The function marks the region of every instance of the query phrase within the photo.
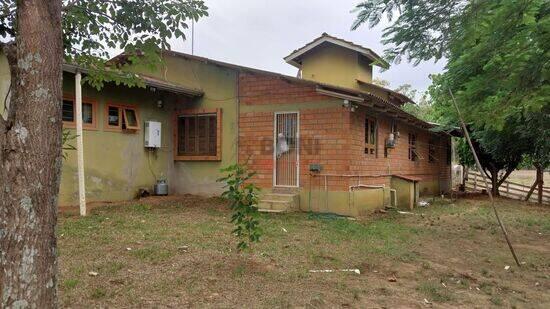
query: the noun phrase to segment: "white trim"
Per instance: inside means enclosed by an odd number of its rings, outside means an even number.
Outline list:
[[[357,52],[365,56],[371,60],[380,62],[379,66],[385,68],[389,66],[386,61],[385,61],[368,49],[364,47],[355,46],[354,44],[340,40],[340,39],[324,36],[297,50],[288,56],[284,58],[286,62],[296,67],[302,67],[295,59],[298,57],[315,48],[321,44],[326,42],[334,44],[338,46],[352,50]]]
[[[356,96],[348,95],[328,90],[317,87],[316,90],[317,93],[329,96],[347,100],[355,102],[365,102],[364,98],[363,98]]]
[[[273,133],[274,140],[273,141],[273,187],[288,188],[299,188],[300,184],[300,131],[300,111],[282,111],[280,112],[274,112]],[[276,147],[277,139],[277,116],[284,114],[296,114],[297,119],[296,126],[296,149],[297,153],[296,162],[296,185],[292,186],[284,185],[277,185],[276,177],[277,169]]]

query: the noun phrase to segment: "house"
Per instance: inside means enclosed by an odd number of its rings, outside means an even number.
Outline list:
[[[420,194],[431,195],[447,192],[450,188],[450,135],[430,131],[434,126],[403,111],[399,106],[412,100],[401,94],[372,84],[373,66],[388,67],[387,63],[372,50],[323,33],[319,38],[292,52],[284,61],[299,69],[299,77],[292,77],[172,51],[162,51],[164,64],[155,71],[136,66],[131,69],[143,77],[147,88],[129,88],[110,84],[100,91],[83,85],[84,150],[87,200],[92,201],[114,201],[134,198],[140,188],[150,189],[160,179],[166,179],[171,194],[218,195],[223,188],[217,181],[221,168],[237,162],[245,163],[257,173],[253,180],[262,190],[261,208],[267,211],[296,210],[330,212],[346,215],[364,215],[377,208],[390,205],[413,208]],[[69,150],[63,168],[59,205],[73,205],[78,203],[78,192],[75,154]],[[78,67],[64,65],[64,80],[63,118],[65,127],[74,128],[74,74]],[[145,126],[152,121],[161,123],[161,143],[159,148],[145,147],[144,138]],[[123,53],[112,60],[117,63],[127,63],[128,59]],[[6,72],[6,65],[0,61],[0,72]]]

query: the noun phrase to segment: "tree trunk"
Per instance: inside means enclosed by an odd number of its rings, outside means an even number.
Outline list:
[[[499,196],[500,194],[498,188],[499,187],[498,174],[499,170],[497,168],[491,167],[489,169],[491,185],[491,192],[493,196]]]
[[[57,203],[62,159],[61,154],[61,139],[62,59],[61,0],[17,0],[17,24],[15,44],[3,44],[3,50],[7,54],[11,72],[11,96],[7,119],[0,117],[0,247],[2,254],[0,258],[0,286],[1,308],[57,308],[57,253],[55,232],[57,217]]]

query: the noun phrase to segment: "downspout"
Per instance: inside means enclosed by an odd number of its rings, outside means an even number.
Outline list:
[[[240,72],[238,71],[236,75],[236,127],[236,163],[239,164],[239,147],[240,137],[239,139],[240,131]]]
[[[83,147],[83,134],[82,105],[81,73],[80,71],[76,71],[75,76],[75,96],[76,114],[75,118],[76,122],[77,162],[78,184],[80,216],[87,216],[86,204],[84,160]]]

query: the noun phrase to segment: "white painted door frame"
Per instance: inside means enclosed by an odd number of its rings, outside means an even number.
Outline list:
[[[300,183],[300,115],[299,111],[285,111],[281,112],[274,112],[273,135],[273,187],[284,187],[295,188],[299,187]],[[277,137],[278,115],[284,115],[286,114],[296,114],[296,130],[295,134],[296,142],[296,162],[295,166],[296,174],[296,185],[278,185],[277,182]]]

